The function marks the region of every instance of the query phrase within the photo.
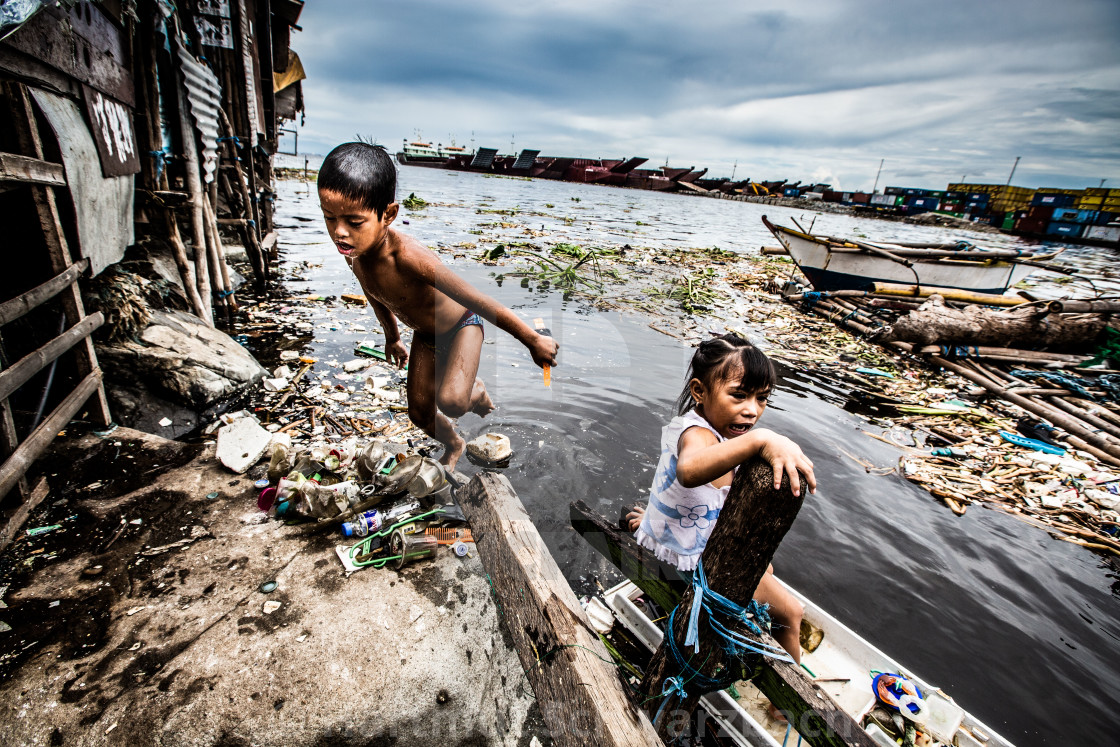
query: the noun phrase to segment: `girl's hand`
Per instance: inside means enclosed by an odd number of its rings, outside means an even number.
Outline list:
[[[557,366],[556,357],[559,347],[558,343],[552,337],[541,335],[535,335],[527,346],[535,364],[542,368],[546,365],[553,366]]]
[[[386,344],[385,349],[387,357],[391,363],[393,363],[399,368],[404,368],[407,364],[409,355],[406,347],[401,340],[396,340],[395,342]]]
[[[800,496],[800,483],[798,471],[804,473],[807,486],[811,493],[815,493],[816,485],[813,464],[794,441],[777,433],[768,432],[758,453],[764,459],[773,467],[775,490],[780,489],[783,475],[788,473],[792,491],[795,496]]]

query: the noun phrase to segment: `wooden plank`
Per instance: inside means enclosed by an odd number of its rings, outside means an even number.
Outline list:
[[[0,325],[7,324],[24,315],[72,285],[89,266],[88,258],[83,258],[50,280],[18,296],[0,304]]]
[[[72,347],[81,342],[104,323],[104,315],[99,311],[94,314],[86,317],[80,322],[31,353],[25,356],[0,374],[0,399],[6,399],[33,376]]]
[[[11,543],[20,529],[27,520],[31,513],[49,494],[49,488],[46,477],[40,479],[28,498],[16,511],[6,525],[0,538],[0,552],[4,551]]]
[[[35,460],[45,451],[57,434],[74,416],[98,389],[101,385],[101,370],[97,369],[85,377],[71,393],[59,405],[12,454],[0,467],[0,500],[2,500]]]
[[[72,265],[69,248],[61,225],[55,197],[52,188],[33,184],[31,188],[41,229],[47,246],[51,270],[60,276]],[[36,158],[43,158],[43,149],[26,86],[7,83],[5,87],[12,106],[17,133],[21,148],[28,154]],[[70,284],[61,295],[61,302],[69,324],[73,326],[85,316],[81,294],[76,284]],[[98,370],[93,341],[87,337],[77,351],[76,362],[79,375],[86,376]],[[93,417],[101,426],[112,423],[103,386],[98,386],[95,391],[96,397]]]
[[[55,186],[63,186],[67,184],[63,165],[20,155],[0,152],[0,181],[8,181]]]
[[[681,576],[678,570],[658,559],[634,540],[632,533],[624,532],[591,509],[583,500],[570,503],[570,519],[572,527],[596,550],[610,561],[629,579],[667,612],[676,606],[688,584]]]
[[[506,478],[498,473],[479,472],[459,494],[459,503],[470,524],[484,566],[494,585],[502,621],[510,633],[555,745],[661,745],[646,715],[628,700],[607,650],[590,627],[576,597]]]

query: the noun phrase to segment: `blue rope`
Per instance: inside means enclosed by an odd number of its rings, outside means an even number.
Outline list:
[[[1088,399],[1095,400],[1100,399],[1088,390],[1078,378],[1064,374],[1049,372],[1042,372],[1019,369],[1011,370],[1010,375],[1022,378],[1040,378],[1058,383]]]
[[[693,600],[683,646],[693,646],[695,654],[699,652],[699,626],[702,612],[706,614],[706,623],[716,635],[718,644],[729,660],[740,660],[747,654],[758,654],[793,663],[793,659],[779,647],[761,643],[736,632],[735,626],[743,626],[759,637],[770,630],[771,622],[767,606],[752,599],[745,607],[712,590],[708,585],[701,560],[692,575]],[[679,605],[669,614],[665,642],[676,669],[679,673],[678,677],[666,679],[661,693],[666,697],[657,713],[665,707],[670,695],[703,694],[726,688],[738,679],[736,667],[725,667],[725,674],[719,678],[706,675],[690,664],[680,651],[672,630]]]
[[[217,142],[222,142],[229,141],[233,142],[235,146],[239,148],[242,147],[240,138],[236,136],[224,136],[217,138]]]
[[[975,358],[979,358],[980,356],[978,347],[974,346],[971,349],[967,346],[954,346],[942,344],[940,346],[941,356],[947,359],[953,360],[971,357]]]
[[[824,294],[816,291],[807,291],[803,293],[802,300],[807,308],[811,308],[816,302],[820,301]]]

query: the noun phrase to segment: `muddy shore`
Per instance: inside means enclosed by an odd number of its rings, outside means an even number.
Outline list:
[[[53,532],[22,538],[3,557],[3,575],[18,582],[4,597],[11,629],[0,638],[0,742],[7,744],[253,745],[378,744],[548,744],[531,691],[505,633],[478,557],[458,558],[449,552],[397,571],[368,569],[347,578],[334,551],[334,535],[306,536],[299,528],[272,521],[256,510],[252,475],[233,475],[214,460],[212,447],[174,442],[120,427],[109,434],[68,432],[41,464],[53,471],[51,495],[28,527],[60,524]],[[269,580],[278,585],[270,594],[260,590]]]

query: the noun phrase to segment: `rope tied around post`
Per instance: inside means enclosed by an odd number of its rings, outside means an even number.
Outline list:
[[[720,648],[730,660],[741,661],[747,654],[757,654],[793,663],[792,657],[779,647],[767,645],[736,632],[735,627],[740,626],[759,636],[770,631],[771,623],[768,606],[753,599],[744,607],[709,588],[701,559],[692,577],[693,597],[684,646],[693,646],[694,653],[699,653],[699,628],[702,612],[707,614],[705,620],[718,639]],[[658,710],[659,715],[672,695],[703,694],[726,688],[740,678],[735,667],[726,667],[721,677],[713,677],[704,674],[683,656],[673,634],[673,625],[679,605],[670,614],[667,621],[665,644],[679,674],[664,681],[661,694],[665,698]]]

